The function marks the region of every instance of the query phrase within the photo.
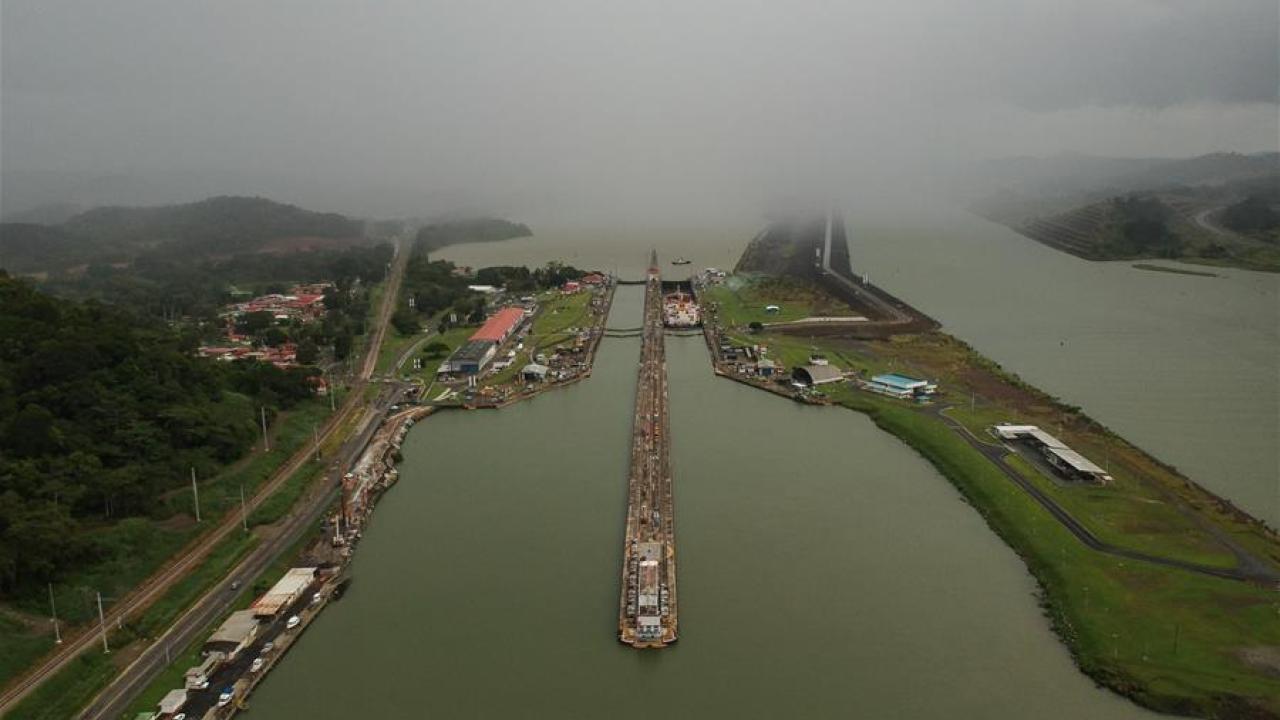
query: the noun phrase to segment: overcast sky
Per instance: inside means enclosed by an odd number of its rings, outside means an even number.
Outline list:
[[[251,192],[344,212],[386,214],[437,211],[453,203],[513,212],[648,208],[674,212],[702,203],[735,207],[831,184],[850,187],[909,186],[979,157],[1067,152],[1133,156],[1271,150],[1277,147],[1278,17],[1277,0],[950,0],[810,2],[695,1],[343,2],[254,0],[62,2],[58,0],[0,0],[0,164],[9,197],[29,174],[110,176],[145,187],[166,202],[185,192]]]

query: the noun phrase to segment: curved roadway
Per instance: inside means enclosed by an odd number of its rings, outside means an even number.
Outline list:
[[[1219,533],[1213,533],[1218,540],[1228,547],[1237,558],[1238,565],[1234,568],[1215,567],[1146,553],[1114,545],[1100,539],[1052,498],[1010,466],[1004,458],[1008,451],[1003,445],[994,445],[980,440],[967,428],[944,413],[947,407],[931,407],[929,412],[939,418],[971,446],[989,460],[1007,477],[1035,500],[1082,543],[1094,550],[1116,556],[1226,579],[1254,582],[1273,583],[1280,582],[1280,573]]]

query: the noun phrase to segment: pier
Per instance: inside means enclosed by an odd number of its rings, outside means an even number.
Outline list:
[[[664,343],[663,290],[656,255],[654,251],[646,280],[641,355],[636,393],[626,526],[623,555],[619,618],[619,641],[640,648],[666,647],[677,640],[676,570],[674,532],[674,505],[669,457],[669,415]]]

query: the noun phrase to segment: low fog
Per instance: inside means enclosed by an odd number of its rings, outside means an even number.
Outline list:
[[[213,194],[252,194],[355,215],[402,216],[454,210],[485,210],[527,219],[667,221],[761,213],[781,203],[834,196],[881,208],[962,194],[974,163],[992,157],[1073,153],[1137,157],[1277,149],[1277,5],[1274,0],[1151,0],[843,2],[401,2],[371,3],[231,1],[201,2],[4,0],[0,17],[0,165],[4,211],[46,203],[153,203],[185,201]]]

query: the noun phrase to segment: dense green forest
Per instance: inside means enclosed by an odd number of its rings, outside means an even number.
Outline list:
[[[527,225],[494,218],[482,218],[431,223],[420,228],[416,237],[416,246],[428,251],[439,249],[452,244],[501,241],[514,238],[531,236],[532,232]]]
[[[102,264],[91,265],[85,273],[73,277],[47,280],[40,288],[63,297],[99,300],[139,315],[169,320],[182,318],[202,340],[214,340],[222,330],[217,313],[234,299],[232,293],[257,294],[286,291],[291,283],[334,282],[335,288],[326,295],[327,313],[320,323],[271,328],[261,336],[275,345],[288,340],[309,348],[332,348],[336,359],[345,359],[351,351],[354,337],[364,333],[369,307],[369,286],[383,279],[393,253],[390,244],[280,254],[266,253],[242,253],[219,259],[188,259],[144,253],[129,267],[117,268]]]
[[[478,269],[474,283],[484,285],[491,285],[504,288],[510,292],[527,292],[558,287],[567,281],[581,279],[587,272],[569,265],[553,260],[542,267],[533,269],[523,266],[495,266]]]
[[[1169,224],[1174,214],[1168,206],[1155,197],[1134,195],[1114,198],[1111,202],[1116,230],[1102,246],[1105,252],[1122,256],[1152,256],[1173,258],[1180,256],[1182,243]]]
[[[153,207],[99,207],[79,214],[58,225],[39,225],[28,223],[0,223],[0,266],[14,272],[53,271],[80,264],[130,262],[141,253],[185,259],[259,250],[267,241],[278,238],[307,237],[358,239],[363,237],[363,223],[337,214],[314,212],[262,198],[223,196],[192,203]]]
[[[195,334],[95,301],[80,302],[52,297],[0,271],[0,594],[9,595],[54,579],[79,564],[99,561],[113,549],[99,545],[84,528],[129,518],[166,514],[159,498],[165,491],[185,485],[192,465],[205,476],[242,456],[257,439],[256,408],[266,405],[269,413],[288,408],[309,396],[309,369],[284,370],[256,362],[221,363],[194,357]]]
[[[1280,192],[1275,192],[1271,198],[1264,195],[1252,195],[1224,209],[1221,215],[1222,224],[1239,233],[1258,235],[1276,241],[1276,231],[1280,226],[1280,213],[1273,207]]]
[[[183,316],[200,319],[213,318],[222,306],[231,301],[233,288],[253,293],[281,291],[291,282],[333,281],[345,289],[358,282],[369,283],[382,280],[392,255],[391,245],[384,244],[332,250],[317,250],[284,254],[243,253],[215,259],[185,258],[144,252],[128,267],[115,267],[105,264],[91,264],[84,273],[69,277],[50,278],[41,287],[55,294],[83,299],[97,299],[163,318]]]

